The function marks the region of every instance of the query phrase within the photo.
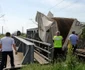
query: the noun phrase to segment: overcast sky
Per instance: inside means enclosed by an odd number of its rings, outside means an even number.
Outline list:
[[[85,22],[85,0],[0,0],[0,34],[2,31],[2,27],[3,25],[4,33],[8,31],[12,33],[13,32],[17,30],[23,31],[22,30],[22,26],[25,33],[26,31],[26,29],[37,27],[37,25],[35,23],[35,18],[37,11],[39,11],[45,14],[46,16],[48,12],[51,11],[54,15],[56,17],[60,17],[73,18],[77,18],[79,21],[84,22]],[[5,16],[2,16],[3,15]]]

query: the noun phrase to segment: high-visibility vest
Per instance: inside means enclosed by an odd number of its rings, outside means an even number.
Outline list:
[[[54,43],[54,48],[62,48],[62,38],[63,40],[62,36],[54,36],[53,38],[54,42],[53,45]]]

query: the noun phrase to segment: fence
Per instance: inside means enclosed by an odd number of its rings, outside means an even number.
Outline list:
[[[13,37],[15,40],[15,42],[18,50],[16,51],[24,53],[23,54],[23,61],[22,59],[21,64],[25,64],[32,63],[34,60],[34,44],[19,37],[15,36]]]
[[[48,61],[52,61],[53,59],[53,50],[52,45],[48,43],[35,40],[34,39],[24,38],[24,39],[34,43],[35,45],[34,44],[35,49],[35,53],[36,51],[37,53]]]

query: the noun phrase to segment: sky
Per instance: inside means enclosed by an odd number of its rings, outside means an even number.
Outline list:
[[[8,31],[12,33],[18,30],[20,30],[22,32],[26,33],[27,28],[28,29],[37,27],[35,19],[37,11],[44,13],[46,16],[50,10],[54,15],[56,17],[60,17],[71,18],[75,18],[79,20],[81,22],[85,22],[85,0],[0,0],[0,33],[2,33],[2,25],[3,27],[3,33],[9,32]]]

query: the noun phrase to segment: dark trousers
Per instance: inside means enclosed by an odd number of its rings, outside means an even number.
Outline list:
[[[55,61],[62,53],[62,48],[54,48],[54,50],[53,61]]]
[[[72,45],[73,51],[74,54],[77,48],[77,45]]]
[[[14,62],[13,51],[5,51],[3,52],[2,53],[2,58],[0,68],[0,70],[3,70],[4,67],[6,67],[7,61],[7,55],[9,55],[10,59],[11,68],[12,67],[14,67]]]

